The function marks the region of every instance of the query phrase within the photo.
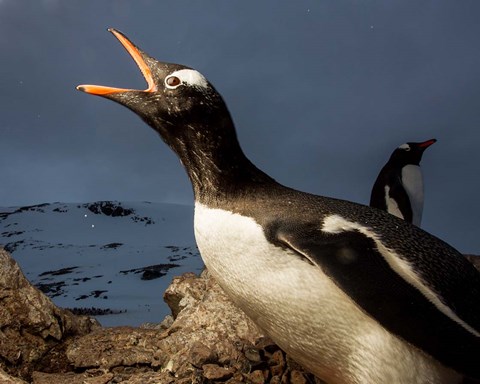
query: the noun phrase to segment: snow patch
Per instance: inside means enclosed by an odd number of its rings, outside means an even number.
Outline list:
[[[86,204],[64,203],[41,204],[32,206],[0,208],[0,244],[11,253],[29,280],[47,294],[59,307],[74,308],[95,308],[100,315],[96,318],[105,326],[128,325],[136,326],[146,322],[160,322],[170,312],[163,300],[163,293],[174,276],[187,272],[200,272],[203,266],[193,235],[193,207],[185,205],[141,202],[95,202]]]

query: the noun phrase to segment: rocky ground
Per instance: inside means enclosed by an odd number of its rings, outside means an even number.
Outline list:
[[[164,294],[164,298],[173,313],[160,324],[146,324],[141,327],[102,327],[94,320],[86,316],[73,315],[70,311],[58,308],[41,292],[26,280],[15,261],[4,250],[0,251],[0,383],[67,384],[111,384],[115,383],[148,384],[191,384],[228,383],[317,384],[322,382],[304,371],[270,340],[241,312],[233,305],[205,270],[200,276],[188,273],[174,279]]]
[[[173,313],[160,324],[146,324],[141,328],[127,327],[104,328],[87,316],[77,316],[68,311],[54,306],[50,300],[28,282],[13,259],[4,250],[0,253],[0,383],[69,384],[146,383],[294,383],[321,383],[318,379],[306,373],[270,340],[264,337],[257,327],[231,303],[220,288],[205,271],[200,277],[190,272],[176,278],[165,292],[164,298]]]

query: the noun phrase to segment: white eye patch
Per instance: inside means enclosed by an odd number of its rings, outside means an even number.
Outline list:
[[[411,149],[409,145],[405,143],[406,144],[403,144],[398,147],[399,149],[403,149],[407,151],[410,151]]]
[[[186,85],[204,88],[208,88],[208,83],[206,79],[202,74],[195,70],[191,69],[182,69],[172,73],[165,78],[165,84],[166,88],[173,89],[177,88],[181,85]],[[181,80],[176,82],[175,78]]]

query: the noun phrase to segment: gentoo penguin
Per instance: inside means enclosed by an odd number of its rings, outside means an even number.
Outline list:
[[[370,206],[384,210],[415,225],[420,226],[422,217],[424,196],[423,178],[420,166],[420,162],[425,149],[436,142],[436,139],[432,139],[422,142],[409,142],[401,145],[395,149],[388,161],[381,170],[375,182],[371,193]]]
[[[289,355],[318,377],[331,384],[388,383],[423,383],[436,384],[457,383],[465,376],[480,378],[480,314],[478,303],[480,292],[480,274],[462,255],[444,242],[388,213],[350,202],[305,193],[281,185],[250,162],[241,149],[229,111],[221,96],[201,73],[186,66],[158,61],[138,48],[123,33],[110,29],[137,63],[149,86],[144,91],[92,85],[79,85],[78,90],[112,100],[132,110],[155,130],[180,159],[193,186],[195,202],[194,231],[201,255],[210,272],[233,301]],[[263,84],[252,83],[252,93]]]

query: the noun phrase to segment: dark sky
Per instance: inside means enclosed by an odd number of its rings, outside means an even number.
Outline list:
[[[439,140],[426,152],[423,160],[426,194],[423,227],[462,251],[480,253],[479,153],[480,103],[480,4],[479,0],[451,1],[385,0],[240,1],[56,0],[0,0],[0,207],[51,202],[82,202],[104,199],[192,203],[191,187],[179,162],[150,128],[131,112],[111,102],[75,91],[75,85],[89,83],[141,89],[146,85],[134,63],[114,37],[105,30],[110,26],[121,30],[146,52],[162,61],[183,63],[201,71],[223,95],[237,124],[238,136],[247,155],[261,168],[288,187],[367,204],[374,179],[394,148],[406,141]]]

